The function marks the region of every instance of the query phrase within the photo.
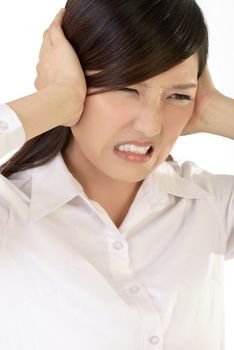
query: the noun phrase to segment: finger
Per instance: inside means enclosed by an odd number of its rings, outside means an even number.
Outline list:
[[[63,19],[64,13],[65,13],[65,9],[61,9],[57,14],[52,22],[46,30],[45,29],[44,35],[48,34],[52,27],[56,26],[57,27],[61,27]]]
[[[49,29],[48,29],[44,31],[43,35],[43,39],[44,41],[47,37],[49,32]]]
[[[63,21],[64,13],[65,15],[65,10],[64,8],[60,10],[55,17],[52,23],[51,22],[51,26],[56,26],[61,27]]]
[[[57,15],[55,17],[49,28],[49,34],[51,43],[54,44],[57,40],[61,39],[61,35],[63,35],[64,34],[62,28],[62,24],[65,11],[65,9],[61,9]]]
[[[43,86],[39,77],[38,75],[34,81],[34,85],[37,90],[38,91],[42,89],[43,87]]]
[[[39,75],[39,69],[40,71],[39,62],[36,66],[36,70],[38,75]]]
[[[46,30],[43,35],[43,39],[40,50],[39,55],[40,58],[44,53],[44,52],[50,48],[52,44],[50,35],[49,30]]]

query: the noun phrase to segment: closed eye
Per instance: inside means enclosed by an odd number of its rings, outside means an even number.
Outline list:
[[[192,96],[184,94],[174,94],[169,97],[170,98],[176,100],[180,100],[193,101],[193,100]],[[118,90],[122,91],[126,91],[136,93],[139,95],[139,93],[136,89],[126,88],[121,88]]]
[[[121,88],[118,90],[125,91],[134,92],[138,94],[139,96],[139,92],[137,90],[129,88]]]
[[[178,94],[174,94],[169,97],[170,98],[176,100],[183,100],[192,101],[193,99],[190,95]]]

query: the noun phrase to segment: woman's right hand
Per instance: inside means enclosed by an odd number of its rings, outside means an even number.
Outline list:
[[[84,73],[77,55],[71,44],[66,38],[63,31],[62,26],[63,17],[66,9],[61,9],[49,27],[44,33],[43,40],[39,55],[39,61],[36,68],[38,74],[35,80],[34,85],[38,91],[51,86],[59,86],[64,85],[64,87],[72,87],[80,98],[77,98],[77,103],[81,104],[81,100],[84,104],[87,92],[87,87]],[[71,120],[61,121],[61,125],[68,126],[72,126],[79,121],[80,115],[77,115],[76,120],[71,114]],[[71,101],[75,102],[75,98],[71,98]]]
[[[87,91],[85,76],[78,57],[70,42],[66,38],[62,29],[62,21],[65,10],[61,10],[56,16],[54,20],[44,34],[37,67],[38,74],[34,84],[38,91],[30,95],[8,102],[9,107],[13,109],[21,122],[25,132],[25,140],[27,141],[50,130],[59,126],[71,127],[78,123],[82,115],[84,107]]]

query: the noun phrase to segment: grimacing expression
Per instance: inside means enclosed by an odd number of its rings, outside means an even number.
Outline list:
[[[79,122],[71,128],[73,136],[71,146],[73,157],[77,159],[77,163],[93,172],[118,180],[132,183],[142,181],[157,167],[166,159],[178,138],[191,117],[194,107],[197,87],[198,57],[194,54],[182,63],[164,73],[136,85],[128,86],[124,90],[114,91],[86,97],[83,113]],[[132,162],[118,157],[114,151],[116,144],[125,143],[129,141],[150,141],[153,145],[153,151],[150,159],[145,162]],[[89,87],[88,92],[95,91]]]

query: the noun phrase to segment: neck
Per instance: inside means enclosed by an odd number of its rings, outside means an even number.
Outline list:
[[[81,157],[73,156],[71,150],[65,149],[62,155],[67,167],[72,174],[80,183],[89,199],[97,202],[104,208],[117,227],[119,227],[124,219],[142,183],[143,182],[132,183],[128,183],[111,178],[99,171],[94,169],[92,165]]]

